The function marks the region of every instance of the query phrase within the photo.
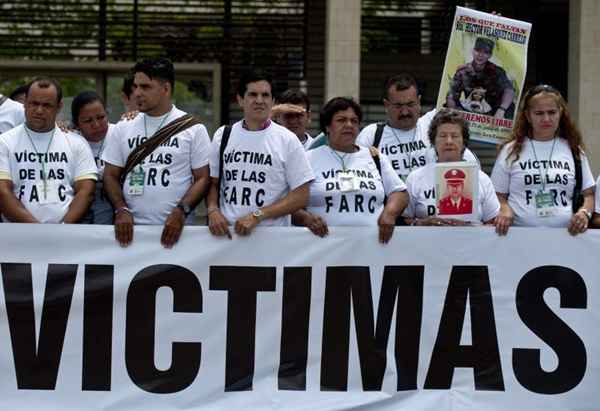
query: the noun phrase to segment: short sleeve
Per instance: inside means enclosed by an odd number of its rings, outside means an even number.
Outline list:
[[[584,190],[595,186],[595,182],[592,174],[587,156],[583,152],[581,156],[582,176],[582,190]]]
[[[384,189],[386,197],[392,193],[397,192],[406,191],[407,188],[405,184],[402,180],[397,174],[393,168],[388,158],[384,154],[379,154],[381,166],[381,175]]]
[[[7,180],[12,180],[10,170],[9,149],[4,139],[0,138],[0,179]]]
[[[193,133],[191,147],[191,169],[199,169],[209,164],[209,158],[211,147],[209,136],[205,126],[201,124],[194,127],[190,131]]]
[[[97,177],[98,171],[94,157],[90,147],[84,139],[78,135],[72,135],[67,135],[67,138],[72,139],[76,142],[75,151],[76,155],[74,172],[73,176],[74,180],[78,180],[80,177],[93,175]]]
[[[508,146],[504,146],[497,158],[492,171],[491,178],[495,191],[499,193],[505,194],[509,194],[510,176],[510,168],[507,161]]]
[[[306,152],[297,138],[289,139],[288,148],[288,154],[286,158],[285,166],[286,180],[290,189],[293,190],[306,183],[314,180],[314,175],[306,154]]]
[[[105,144],[102,155],[102,160],[106,163],[119,167],[123,168],[126,163],[126,159],[121,149],[122,127],[119,127],[123,124],[122,122],[113,127],[107,135],[105,139]]]
[[[375,133],[376,132],[377,124],[375,123],[369,125],[362,129],[362,130],[359,134],[356,139],[356,143],[360,146],[367,147],[367,148],[373,146]]]
[[[220,146],[225,126],[221,126],[213,135],[213,139],[210,145],[209,158],[210,172],[210,176],[214,178],[218,178],[220,174]]]
[[[407,206],[403,214],[404,217],[414,218],[416,215],[416,209],[417,193],[416,195],[417,190],[416,185],[417,181],[415,172],[411,172],[408,176],[406,182],[407,190],[409,197],[409,201]]]
[[[500,204],[493,186],[492,182],[488,176],[484,173],[480,171],[479,173],[480,185],[480,190],[481,202],[480,200],[481,208],[481,220],[484,222],[489,221],[495,218],[498,214],[500,210]]]

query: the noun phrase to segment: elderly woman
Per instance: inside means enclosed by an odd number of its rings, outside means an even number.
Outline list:
[[[473,211],[471,218],[444,218],[437,215],[441,213],[436,206],[436,196],[442,193],[435,193],[435,179],[436,163],[431,163],[410,173],[407,179],[407,184],[410,201],[404,216],[410,224],[421,226],[441,226],[492,223],[499,212],[500,206],[490,178],[478,168],[478,197],[476,203],[470,207]],[[433,117],[428,133],[430,142],[436,153],[437,163],[454,162],[462,161],[469,138],[468,124],[457,110],[449,109],[442,109]],[[459,178],[463,172],[457,169],[455,173]],[[454,195],[453,191],[461,191],[451,189],[449,194]],[[444,201],[440,201],[440,209],[444,205]],[[473,200],[465,198],[465,202]]]
[[[505,235],[511,225],[524,226],[566,227],[572,235],[584,232],[588,227],[594,208],[594,182],[587,158],[583,151],[582,136],[572,120],[564,99],[558,91],[551,86],[541,85],[529,90],[524,97],[515,124],[511,138],[502,148],[496,161],[491,177],[502,207],[496,222],[497,233]],[[577,173],[580,176],[576,191]],[[584,201],[577,201],[578,197]]]
[[[379,226],[379,241],[386,244],[392,236],[396,218],[402,213],[407,203],[406,187],[394,171],[388,159],[374,150],[358,146],[355,142],[359,131],[359,125],[362,119],[362,111],[359,105],[350,98],[337,97],[330,100],[322,109],[320,115],[320,124],[322,131],[328,135],[328,144],[308,151],[308,157],[316,178],[310,186],[310,199],[306,210],[300,210],[294,214],[294,223],[305,226],[318,236],[327,236],[329,226]]]
[[[96,190],[95,199],[88,213],[82,221],[83,223],[96,224],[112,224],[113,220],[113,209],[109,201],[103,194],[102,178],[104,167],[101,157],[104,146],[105,139],[110,129],[113,125],[109,124],[104,102],[98,94],[92,91],[85,91],[76,96],[71,104],[72,122],[76,129],[76,131],[84,137],[88,143],[94,155],[99,174],[99,179],[96,185]]]

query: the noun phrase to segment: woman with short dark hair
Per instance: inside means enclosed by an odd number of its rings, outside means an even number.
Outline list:
[[[362,109],[353,99],[345,97],[335,97],[324,105],[320,114],[320,126],[328,138],[328,144],[306,152],[315,175],[315,180],[311,183],[309,204],[305,210],[300,210],[294,214],[294,223],[305,226],[318,236],[326,236],[331,226],[379,226],[379,242],[387,243],[392,236],[396,218],[402,213],[407,203],[406,187],[393,169],[388,159],[374,150],[358,146],[355,142],[359,131],[359,125],[362,119]]]
[[[104,168],[104,164],[101,158],[104,147],[105,139],[113,125],[109,124],[108,117],[103,99],[95,91],[84,91],[74,98],[71,105],[72,122],[77,132],[83,136],[90,146],[94,156],[98,170],[98,181],[96,185],[96,192],[94,201],[87,214],[82,221],[82,223],[95,224],[112,224],[113,220],[113,207],[103,193],[102,177]]]

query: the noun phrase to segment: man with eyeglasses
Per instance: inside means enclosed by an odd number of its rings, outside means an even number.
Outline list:
[[[435,161],[435,152],[430,147],[428,132],[430,123],[437,111],[435,109],[421,116],[420,96],[416,80],[409,74],[403,73],[389,78],[385,85],[383,101],[386,113],[386,122],[370,124],[361,131],[357,138],[357,144],[367,147],[374,146],[389,158],[394,169],[404,181],[410,172]],[[464,159],[470,161],[478,161],[472,152],[467,149],[464,155]]]

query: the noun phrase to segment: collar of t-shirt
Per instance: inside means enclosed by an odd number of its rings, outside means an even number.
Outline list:
[[[272,120],[268,119],[262,124],[261,124],[257,130],[250,130],[244,118],[242,122],[242,126],[245,130],[252,131],[260,131],[264,130],[270,126]]]
[[[25,125],[26,133],[28,133],[34,141],[34,143],[36,139],[39,140],[46,140],[50,138],[55,132],[54,128],[46,132],[37,132],[30,129]]]

